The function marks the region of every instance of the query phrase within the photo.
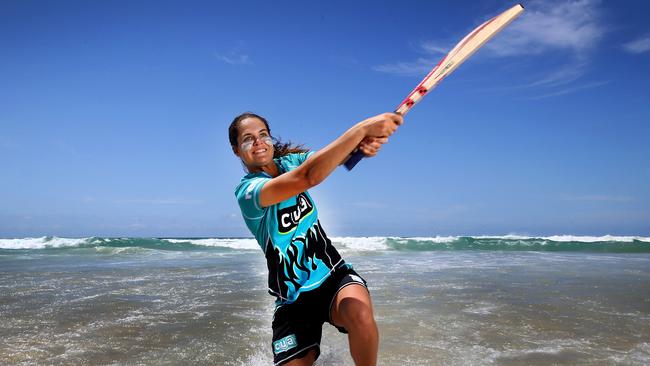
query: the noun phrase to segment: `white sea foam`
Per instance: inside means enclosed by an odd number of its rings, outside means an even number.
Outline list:
[[[523,240],[539,238],[540,237],[532,236],[526,236],[513,234],[509,234],[507,235],[500,236],[496,235],[477,235],[469,236],[469,237],[477,239],[494,239],[513,240]]]
[[[406,239],[420,241],[427,241],[437,243],[441,243],[452,242],[462,237],[467,237],[475,239],[491,239],[514,240],[526,240],[537,239],[561,242],[616,242],[633,242],[634,240],[646,242],[650,242],[650,237],[636,236],[615,236],[611,235],[597,236],[561,235],[543,236],[528,236],[512,234],[506,235],[479,235],[457,236],[416,237],[395,238],[398,239]]]
[[[256,240],[252,238],[236,238],[230,239],[210,238],[205,239],[162,239],[171,243],[189,243],[195,245],[205,246],[210,247],[222,247],[234,249],[247,250],[256,250],[260,248],[260,247]]]
[[[331,238],[335,246],[343,252],[357,251],[361,252],[368,251],[382,251],[391,249],[389,242],[400,244],[406,244],[415,242],[423,245],[430,244],[442,244],[453,243],[461,239],[465,236],[401,237],[387,237],[374,236],[370,237],[337,237]],[[115,240],[127,241],[135,239],[125,238],[120,239],[91,237],[83,238],[45,237],[37,237],[0,239],[0,249],[26,249],[71,248],[88,245],[97,247],[108,246]],[[510,234],[502,236],[466,236],[477,240],[486,239],[511,241],[524,240],[535,240],[559,242],[580,242],[584,243],[607,242],[622,242],[629,243],[637,241],[650,243],[650,237],[636,236],[615,236],[611,235],[599,236],[558,235],[548,236],[527,236]],[[259,246],[254,238],[213,238],[191,239],[170,239],[161,239],[172,244],[186,243],[197,246],[229,248],[237,250],[258,250]],[[120,246],[108,251],[112,253],[129,253],[133,250]],[[137,239],[132,245],[137,247]]]
[[[136,247],[105,247],[99,246],[94,248],[97,253],[104,254],[131,254],[142,253],[146,251],[145,249]]]
[[[52,248],[75,247],[88,243],[93,238],[70,238],[48,237],[40,237],[36,238],[29,238],[7,239],[0,239],[0,249],[37,249]]]
[[[533,363],[527,358],[531,355],[543,355],[554,356],[566,352],[575,352],[589,348],[589,342],[585,340],[563,339],[552,340],[550,341],[538,340],[532,343],[530,348],[516,349],[508,349],[502,350],[480,345],[472,345],[468,347],[464,344],[458,344],[456,338],[452,336],[453,341],[443,340],[434,343],[434,347],[440,349],[453,350],[453,361],[449,364],[469,365],[489,365],[500,364],[505,361],[509,361],[524,364]]]
[[[435,237],[392,237],[391,239],[398,241],[402,240],[405,242],[408,240],[421,242],[444,243],[450,243],[455,241],[459,239],[459,236],[437,236]]]
[[[633,365],[646,365],[650,364],[650,343],[644,342],[636,345],[631,349],[627,352],[622,352],[619,350],[614,350],[608,349],[610,354],[609,359],[613,361],[618,364]]]
[[[650,242],[650,237],[630,236],[613,236],[609,235],[601,236],[583,236],[561,235],[556,236],[552,236],[543,238],[545,239],[562,242],[574,241],[577,242],[600,242],[604,241],[627,242],[632,242],[635,240],[647,242]]]
[[[387,239],[386,237],[336,237],[331,239],[333,243],[336,248],[342,251],[375,251],[388,250]]]
[[[462,310],[462,312],[467,313],[481,315],[487,315],[491,314],[496,310],[500,308],[500,306],[496,304],[485,302],[480,302]]]

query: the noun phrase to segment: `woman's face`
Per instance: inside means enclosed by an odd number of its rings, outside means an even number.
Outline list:
[[[274,151],[273,142],[264,122],[257,118],[253,117],[248,117],[239,122],[238,129],[237,145],[235,149],[235,154],[240,157],[246,166],[250,168],[257,167],[261,167],[267,165],[272,161]]]

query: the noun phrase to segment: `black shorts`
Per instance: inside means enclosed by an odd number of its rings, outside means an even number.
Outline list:
[[[348,285],[360,284],[367,288],[366,281],[362,278],[351,268],[344,266],[334,271],[317,289],[302,293],[294,303],[279,306],[275,311],[272,324],[273,334],[272,348],[274,355],[274,365],[280,365],[294,359],[303,357],[312,349],[316,349],[316,359],[320,353],[320,344],[322,333],[322,325],[326,322],[334,325],[330,319],[333,302],[339,291]],[[348,333],[344,328],[337,327],[341,333]]]

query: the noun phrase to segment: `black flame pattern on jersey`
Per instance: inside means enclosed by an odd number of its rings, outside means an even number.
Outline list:
[[[272,295],[287,299],[290,285],[297,290],[302,284],[298,282],[301,278],[296,271],[306,272],[307,278],[311,277],[313,271],[317,269],[316,258],[324,263],[328,269],[333,269],[337,264],[340,265],[344,263],[339,253],[332,245],[330,240],[325,234],[318,221],[308,230],[305,237],[298,237],[294,238],[284,254],[279,248],[275,247],[270,243],[267,245],[266,256],[269,273],[268,281],[269,291]]]

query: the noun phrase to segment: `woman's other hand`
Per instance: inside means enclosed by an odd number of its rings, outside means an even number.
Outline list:
[[[363,153],[365,157],[372,157],[376,155],[379,151],[382,145],[388,141],[388,137],[367,137],[359,144],[359,148]]]
[[[403,122],[403,118],[401,115],[394,113],[385,113],[369,118],[361,122],[365,130],[366,137],[372,137],[387,138],[394,133]]]
[[[361,122],[365,131],[366,136],[361,142],[358,147],[361,150],[365,157],[372,157],[376,155],[380,149],[382,145],[388,142],[388,137],[394,133],[403,122],[403,118],[401,115],[394,113],[385,113],[369,118]]]

